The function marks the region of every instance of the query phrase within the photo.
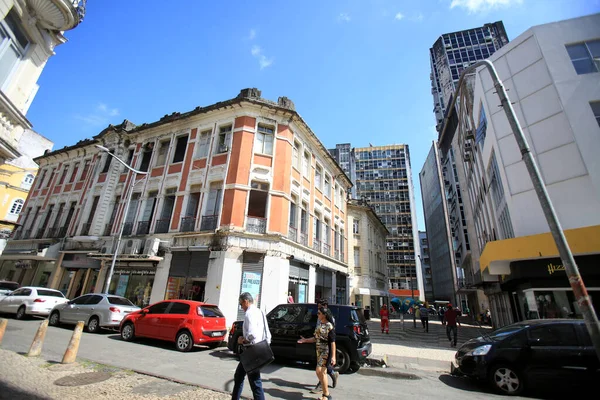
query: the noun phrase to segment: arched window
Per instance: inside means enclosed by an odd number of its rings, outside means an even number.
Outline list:
[[[35,178],[33,174],[27,174],[24,179],[23,182],[23,183],[28,184],[32,184]]]
[[[20,214],[24,204],[24,200],[20,199],[18,199],[13,202],[13,203],[10,210],[10,214],[16,215]]]

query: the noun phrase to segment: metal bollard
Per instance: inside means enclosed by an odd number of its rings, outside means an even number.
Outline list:
[[[0,344],[1,344],[4,334],[5,333],[8,321],[7,319],[0,318]]]
[[[68,346],[64,354],[63,358],[61,362],[63,364],[73,363],[76,359],[77,354],[82,333],[84,325],[84,321],[78,321]]]
[[[41,352],[49,321],[46,318],[40,325],[37,331],[33,341],[27,354],[27,356],[33,357],[40,356]]]

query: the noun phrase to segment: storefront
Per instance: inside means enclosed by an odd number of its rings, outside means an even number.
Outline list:
[[[264,253],[244,251],[242,258],[242,275],[240,285],[240,294],[246,292],[250,293],[254,299],[254,303],[259,309],[261,306],[261,302],[264,277]],[[239,320],[244,318],[244,311],[239,305],[237,319]]]
[[[290,269],[289,276],[288,291],[295,303],[304,303],[308,301],[309,268],[309,265],[295,261],[290,261]]]
[[[563,265],[559,258],[510,262],[511,273],[505,276],[500,285],[501,289],[508,297],[513,319],[517,321],[529,319],[566,318],[584,318],[571,288]],[[595,255],[574,257],[593,304],[598,304],[600,300],[600,255]]]
[[[48,287],[49,278],[55,268],[55,261],[24,259],[22,260],[4,260],[0,261],[0,280],[14,281],[19,283],[22,286],[29,286]]]
[[[384,304],[389,305],[389,297],[387,292],[381,290],[366,288],[354,288],[354,305],[365,308],[370,310],[370,315],[377,317],[379,316],[379,311]]]
[[[88,257],[88,252],[65,252],[62,259],[60,266],[62,270],[62,275],[59,281],[57,289],[61,291],[66,297],[72,299],[84,294],[94,292],[95,290],[99,271],[101,266],[101,261]]]
[[[154,262],[125,262],[123,261],[116,264],[111,280],[109,289],[109,293],[124,297],[128,299],[137,306],[144,307],[149,304],[156,272],[156,267]]]
[[[348,304],[347,289],[347,275],[340,272],[335,272],[336,276],[336,300],[335,304],[340,304],[344,305]]]
[[[165,299],[184,299],[198,301],[204,301],[210,251],[173,251],[166,291],[165,295]]]
[[[315,301],[317,302],[321,299],[326,299],[331,305],[333,302],[333,280],[332,276],[333,272],[317,266],[315,271],[316,273],[315,296]]]

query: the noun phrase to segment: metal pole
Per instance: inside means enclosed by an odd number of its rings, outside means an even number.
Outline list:
[[[463,71],[460,78],[457,94],[461,87],[464,76],[480,66],[486,66],[493,80],[494,85],[518,145],[540,203],[556,245],[570,284],[584,319],[598,358],[600,359],[600,323],[571,251],[541,176],[539,169],[526,140],[504,86],[498,76],[493,63],[488,60],[483,60],[472,65]],[[457,97],[455,94],[451,106],[453,107]]]
[[[128,164],[112,153],[105,147],[98,145],[94,145],[115,159],[133,173],[131,178],[131,182],[123,215],[122,216],[121,224],[117,241],[108,275],[105,281],[104,293],[108,294],[109,289],[116,261],[117,256],[122,238],[125,222],[129,208],[132,195],[137,175],[147,176],[147,172],[141,171],[131,168]]]

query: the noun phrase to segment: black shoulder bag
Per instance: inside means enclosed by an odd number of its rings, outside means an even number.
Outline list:
[[[244,369],[248,374],[258,372],[274,360],[274,356],[267,339],[267,332],[266,334],[267,324],[264,314],[260,311],[263,317],[264,331],[264,335],[265,339],[253,345],[246,346],[240,356],[240,360]]]

